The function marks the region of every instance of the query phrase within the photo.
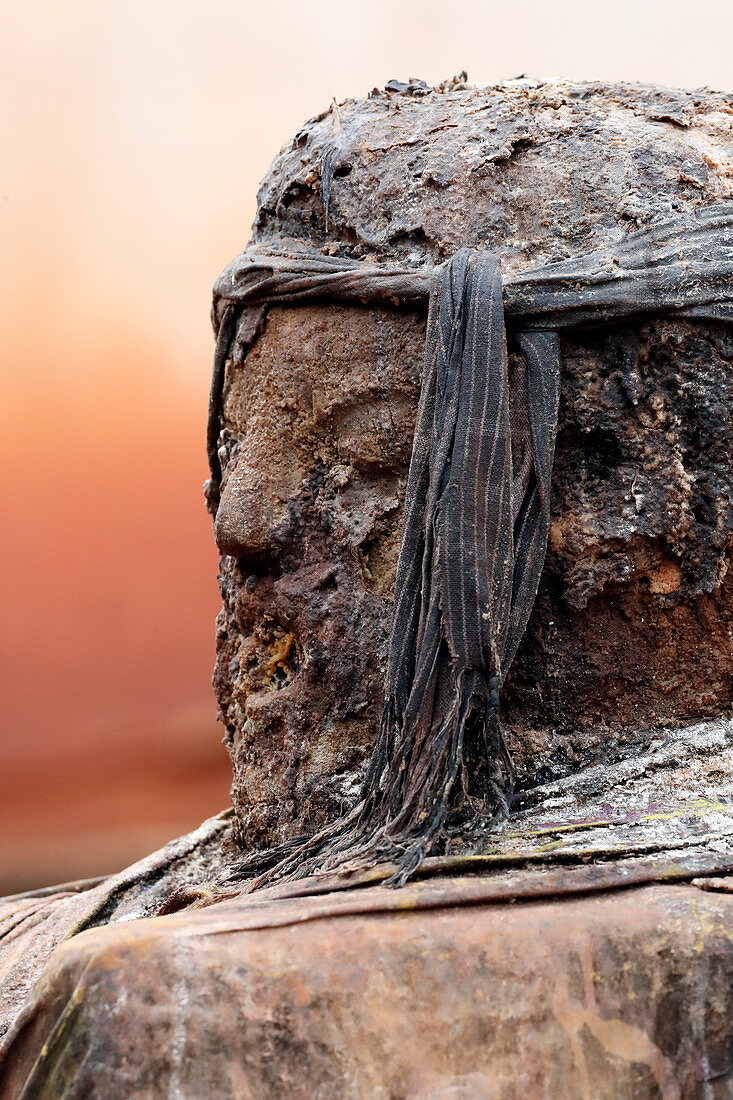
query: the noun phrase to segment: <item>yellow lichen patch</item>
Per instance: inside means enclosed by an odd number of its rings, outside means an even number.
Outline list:
[[[269,647],[269,651],[271,655],[266,667],[265,674],[265,681],[268,686],[277,669],[285,670],[285,663],[287,659],[294,641],[294,634],[290,632],[277,638]]]
[[[551,524],[549,532],[549,542],[552,550],[558,553],[563,549],[566,535],[563,523],[557,519]]]

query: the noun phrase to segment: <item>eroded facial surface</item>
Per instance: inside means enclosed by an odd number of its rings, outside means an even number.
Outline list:
[[[233,800],[243,847],[262,846],[319,827],[352,800],[378,724],[404,493],[418,398],[425,320],[417,313],[334,305],[271,309],[263,334],[243,361],[236,356],[228,366],[222,454],[225,474],[215,533],[222,553],[221,582],[224,605],[219,624],[215,685],[234,766]],[[724,577],[731,534],[731,340],[725,328],[660,321],[641,327],[607,328],[564,343],[561,410],[553,489],[553,522],[548,556],[537,604],[504,693],[504,724],[523,782],[557,775],[619,751],[625,741],[652,737],[656,725],[721,712],[731,701],[731,600]]]
[[[355,781],[372,743],[379,715],[392,586],[399,545],[400,518],[418,396],[424,319],[417,314],[328,306],[270,310],[264,334],[245,360],[231,368],[225,406],[229,452],[215,532],[223,556],[221,574],[224,608],[220,619],[215,683],[234,766],[233,797],[244,845],[265,843],[316,827],[354,798]]]

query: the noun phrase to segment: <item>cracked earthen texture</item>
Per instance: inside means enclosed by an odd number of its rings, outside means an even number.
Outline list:
[[[236,352],[228,365],[222,450],[225,478],[216,526],[224,607],[219,622],[215,685],[234,765],[233,802],[240,845],[263,846],[321,825],[352,800],[377,727],[405,483],[418,396],[425,317],[418,312],[326,304],[270,309],[263,331],[246,358]],[[659,727],[725,712],[731,706],[731,580],[725,576],[733,529],[733,480],[730,463],[733,331],[726,325],[657,319],[640,325],[613,325],[565,338],[550,545],[535,611],[505,687],[503,721],[522,785],[546,781],[651,741]],[[733,190],[733,96],[629,86],[515,83],[490,89],[452,85],[419,94],[383,92],[341,104],[306,125],[275,161],[261,188],[253,242],[272,249],[308,246],[323,252],[420,264],[440,262],[461,246],[493,249],[507,274],[588,250],[653,221],[730,197]]]

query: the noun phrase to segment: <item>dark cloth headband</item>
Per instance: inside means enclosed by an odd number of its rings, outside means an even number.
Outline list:
[[[488,819],[507,815],[512,769],[499,727],[499,691],[525,629],[536,595],[548,538],[550,482],[556,432],[559,383],[559,329],[661,313],[716,320],[733,320],[733,204],[705,207],[695,215],[630,234],[612,246],[503,280],[492,253],[462,249],[440,267],[417,269],[309,254],[293,256],[249,251],[240,255],[215,283],[213,315],[218,332],[207,440],[214,500],[221,477],[218,450],[225,366],[236,338],[242,355],[257,336],[268,305],[332,300],[413,307],[429,303],[421,394],[405,499],[382,720],[357,807],[307,842],[251,854],[241,874],[264,872],[256,883],[360,860],[395,859],[399,869],[394,882],[403,883],[429,851],[441,842],[450,816],[466,810]],[[507,327],[521,354],[522,367],[513,375],[511,401],[507,365]]]

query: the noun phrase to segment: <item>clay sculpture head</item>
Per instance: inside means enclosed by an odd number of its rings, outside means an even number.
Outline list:
[[[223,477],[215,525],[224,606],[218,624],[215,686],[234,769],[232,794],[240,845],[260,848],[316,828],[351,804],[378,725],[404,494],[419,392],[425,329],[423,310],[316,302],[268,308],[256,339],[236,342],[226,368],[220,453]],[[726,567],[733,529],[733,483],[730,460],[733,337],[723,323],[663,318],[592,328],[562,339],[562,380],[548,553],[535,609],[504,689],[502,720],[522,786],[621,755],[665,725],[720,713],[731,701],[731,599]],[[460,86],[376,93],[310,121],[276,159],[260,191],[253,244],[418,266],[439,263],[463,246],[492,250],[506,275],[607,244],[663,215],[674,216],[729,196],[733,168],[724,137],[733,105],[725,95],[522,81],[487,89]]]

